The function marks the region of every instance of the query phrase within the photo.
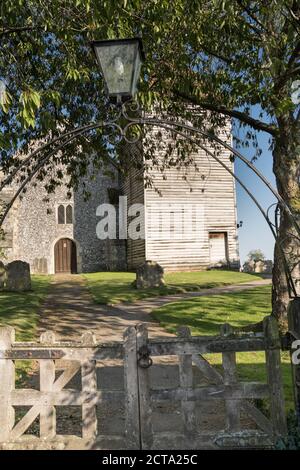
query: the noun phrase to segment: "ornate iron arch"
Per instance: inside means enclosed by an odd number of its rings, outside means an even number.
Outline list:
[[[141,139],[143,126],[150,126],[164,129],[182,137],[204,151],[228,172],[241,186],[254,203],[266,221],[276,242],[278,241],[279,227],[279,215],[282,210],[287,215],[296,234],[289,233],[288,236],[296,238],[300,245],[300,227],[288,205],[277,191],[259,170],[245,157],[237,150],[217,136],[204,130],[182,122],[152,117],[140,117],[141,111],[137,102],[131,101],[113,107],[115,115],[107,120],[92,123],[64,132],[40,146],[19,163],[0,183],[0,192],[11,183],[19,171],[36,157],[38,158],[34,167],[30,173],[23,181],[0,216],[0,230],[14,202],[34,176],[55,154],[81,135],[102,128],[109,128],[118,133],[119,141],[124,141],[131,144],[137,143]],[[265,210],[252,192],[242,180],[213,152],[200,142],[206,139],[219,145],[227,150],[247,166],[270,191],[278,201]],[[296,285],[292,274],[295,267],[295,262],[291,267],[288,255],[279,242],[279,248],[283,259],[290,298],[299,298]],[[269,214],[273,206],[275,210],[275,221],[272,221]],[[125,119],[125,126],[119,123]]]

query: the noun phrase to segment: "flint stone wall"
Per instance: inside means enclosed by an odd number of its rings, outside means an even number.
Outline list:
[[[5,263],[20,259],[30,264],[31,273],[50,274],[55,273],[54,250],[55,243],[62,238],[69,238],[75,242],[77,258],[77,272],[92,272],[106,270],[123,270],[127,269],[126,260],[126,251],[125,240],[101,240],[97,237],[96,228],[100,218],[96,213],[97,208],[100,204],[109,203],[109,188],[119,186],[117,171],[113,177],[104,175],[100,169],[95,179],[91,180],[89,175],[82,180],[87,191],[91,192],[91,197],[85,202],[84,193],[80,189],[69,196],[67,186],[63,184],[57,188],[54,194],[47,194],[44,188],[45,182],[34,181],[28,188],[27,192],[15,202],[3,229],[10,234],[10,241],[9,246],[5,246]],[[60,203],[66,207],[69,203],[73,208],[73,224],[58,224],[57,215],[57,210]],[[13,191],[7,193],[8,201],[12,195]]]

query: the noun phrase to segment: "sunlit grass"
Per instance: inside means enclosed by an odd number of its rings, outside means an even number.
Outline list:
[[[51,277],[50,276],[32,275],[32,290],[28,292],[17,293],[15,292],[0,292],[0,326],[11,326],[15,328],[16,332],[16,339],[20,341],[28,341],[33,339],[35,335],[38,318],[38,309],[42,301],[47,293]]]
[[[170,303],[154,311],[153,316],[170,332],[175,333],[177,329],[181,324],[189,327],[193,335],[215,335],[220,333],[220,326],[224,323],[229,323],[236,327],[242,327],[251,323],[256,323],[260,321],[267,315],[271,313],[271,286],[263,286],[248,290],[234,293],[219,295],[199,297],[177,302]],[[266,382],[265,353],[259,352],[237,353],[238,373],[240,378],[245,380]],[[282,355],[282,368],[286,406],[288,410],[293,407],[293,397],[291,372],[289,354],[284,352]],[[211,354],[206,356],[209,361],[219,369],[221,366],[221,354]]]
[[[36,339],[38,318],[38,311],[40,306],[48,291],[51,278],[51,276],[39,275],[32,275],[32,291],[20,293],[12,292],[0,292],[0,327],[9,326],[15,328],[16,336],[16,341],[29,341]],[[32,364],[28,361],[17,361],[16,370],[16,378],[18,382],[24,378],[32,368]]]
[[[105,304],[116,304],[120,302],[133,302],[138,300],[155,296],[193,291],[197,291],[203,289],[241,283],[259,279],[260,277],[244,273],[234,271],[212,270],[211,271],[191,272],[177,272],[165,274],[165,278],[166,286],[154,289],[136,289],[132,284],[135,279],[135,274],[127,272],[101,272],[84,274],[89,288],[96,303]]]

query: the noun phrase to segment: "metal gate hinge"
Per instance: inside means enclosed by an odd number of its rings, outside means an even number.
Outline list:
[[[153,361],[151,357],[150,356],[150,352],[149,348],[145,345],[143,346],[141,346],[138,351],[138,358],[137,360],[140,367],[145,369],[151,367],[153,363]]]

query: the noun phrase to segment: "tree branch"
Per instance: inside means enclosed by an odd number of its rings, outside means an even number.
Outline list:
[[[274,136],[277,134],[277,130],[276,126],[271,125],[259,120],[255,119],[243,112],[227,108],[221,105],[216,105],[210,102],[197,99],[196,97],[177,90],[173,91],[176,96],[184,100],[199,106],[205,109],[238,119],[240,121],[252,127],[257,130],[266,132]]]
[[[299,40],[296,45],[289,59],[287,67],[288,69],[293,65],[296,60],[300,58],[300,40]]]
[[[18,33],[22,32],[35,30],[39,28],[35,27],[31,26],[33,27],[18,27],[10,28],[2,30],[0,30],[0,37],[3,36],[9,35],[13,33]]]
[[[244,4],[242,0],[237,0],[237,2],[239,5],[247,14],[257,25],[259,25],[262,30],[262,31],[270,33],[270,30],[264,25],[262,23],[257,17],[254,12],[252,12],[250,8],[246,5]],[[260,35],[261,33],[261,31],[252,24],[249,24],[248,22],[248,24],[256,33]]]
[[[222,61],[228,65],[228,66],[232,66],[233,61],[232,60],[231,58],[228,58],[216,52],[214,52],[208,49],[204,44],[200,44],[199,48],[201,48],[205,53]]]

